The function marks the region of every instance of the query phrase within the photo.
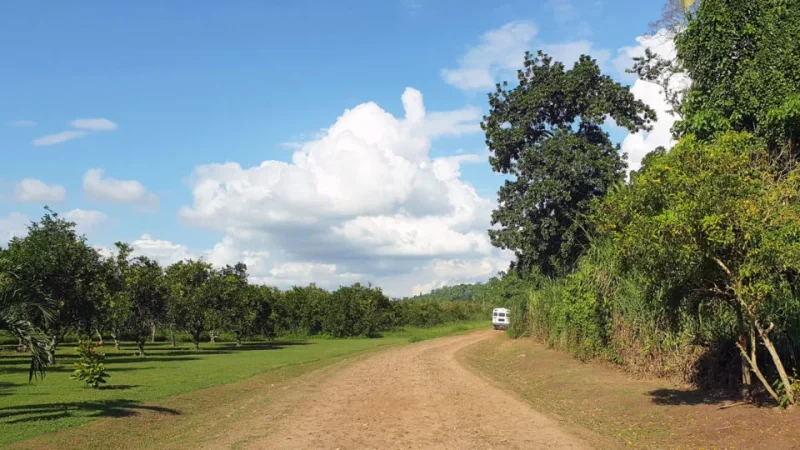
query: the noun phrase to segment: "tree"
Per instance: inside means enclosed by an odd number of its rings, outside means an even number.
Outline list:
[[[38,313],[31,317],[32,323],[47,333],[49,341],[50,363],[54,362],[57,347],[66,333],[73,329],[89,335],[103,287],[101,259],[99,253],[87,244],[85,237],[76,235],[74,223],[64,220],[48,208],[40,222],[28,225],[28,233],[24,238],[16,237],[11,240],[4,254],[4,258],[15,274],[10,287],[54,301],[53,314],[48,318]]]
[[[98,334],[101,328],[109,331],[114,341],[115,349],[119,350],[122,334],[126,329],[130,320],[132,311],[132,303],[128,286],[128,279],[130,275],[130,257],[133,249],[130,245],[120,242],[115,242],[117,250],[115,255],[106,259],[104,263],[104,284],[105,288],[102,300],[98,305],[98,315],[99,319]]]
[[[273,311],[273,306],[277,303],[281,296],[281,291],[277,288],[263,285],[259,286],[249,285],[248,289],[253,290],[257,296],[257,301],[255,319],[253,325],[253,332],[261,335],[269,339],[275,337],[275,323]]]
[[[620,145],[614,145],[601,127],[609,117],[631,132],[648,129],[655,116],[655,112],[633,96],[628,89],[601,73],[595,61],[585,55],[569,70],[540,51],[537,58],[526,52],[523,69],[518,72],[519,85],[509,90],[507,82],[497,86],[496,92],[489,94],[490,111],[482,123],[487,145],[491,152],[490,161],[494,171],[514,176],[498,190],[498,207],[492,214],[492,224],[501,226],[488,232],[494,246],[515,251],[516,260],[511,267],[525,271],[538,268],[546,275],[565,273],[571,269],[587,242],[586,229],[590,225],[585,217],[593,198],[602,197],[610,186],[623,179],[624,159],[619,155]]]
[[[686,138],[668,153],[661,152],[648,159],[639,174],[633,177],[631,186],[608,196],[601,209],[605,228],[613,232],[615,246],[627,267],[635,268],[648,276],[652,284],[667,289],[676,287],[700,294],[699,300],[727,307],[735,313],[739,337],[737,345],[743,359],[743,383],[749,386],[751,370],[773,398],[781,400],[759,365],[758,350],[763,344],[785,389],[787,403],[795,402],[792,386],[774,342],[774,335],[781,332],[784,311],[796,295],[800,270],[800,169],[793,163],[777,169],[764,141],[745,133],[729,133],[710,144],[693,137]],[[683,295],[682,302],[690,301],[694,297]],[[675,305],[661,305],[667,309]]]
[[[130,300],[130,312],[124,328],[135,340],[140,356],[145,356],[144,345],[154,326],[165,316],[167,307],[167,300],[169,293],[163,270],[158,263],[144,256],[140,256],[134,259],[130,266],[125,285],[127,296]]]
[[[234,266],[227,266],[219,271],[218,279],[221,284],[218,290],[220,313],[224,327],[234,332],[237,342],[237,347],[242,345],[243,341],[254,333],[257,318],[261,305],[260,291],[247,283],[247,266],[243,263],[238,263]]]
[[[374,337],[383,325],[384,313],[390,309],[389,299],[382,293],[381,289],[357,283],[348,287],[342,287],[332,293],[325,311],[323,321],[323,331],[333,337],[359,336]]]
[[[214,294],[210,280],[212,276],[212,269],[210,264],[200,261],[189,260],[176,263],[168,267],[166,273],[169,292],[169,314],[172,322],[179,329],[187,331],[191,336],[195,351],[200,349],[199,345],[201,336],[207,329],[206,325],[208,320],[209,306],[213,301]]]
[[[316,335],[322,331],[322,319],[330,294],[312,283],[308,286],[302,287],[295,286],[291,289],[281,294],[274,307],[277,325],[281,331],[295,334]]]
[[[678,60],[693,82],[683,105],[684,120],[677,122],[674,130],[677,136],[694,135],[703,140],[710,140],[728,131],[744,131],[766,139],[771,152],[780,154],[788,144],[792,157],[797,158],[796,142],[800,136],[800,24],[800,0],[702,0],[683,31],[675,39]]]

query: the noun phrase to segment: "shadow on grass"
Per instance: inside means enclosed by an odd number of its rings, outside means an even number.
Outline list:
[[[729,401],[737,400],[732,395],[716,393],[700,390],[661,389],[657,389],[648,393],[651,397],[652,402],[658,405],[719,405]]]
[[[98,390],[111,391],[120,391],[133,389],[139,387],[141,387],[141,385],[105,385],[97,388]]]
[[[14,388],[21,385],[22,384],[4,382],[0,382],[0,396],[11,395],[12,393],[13,388]]]
[[[151,411],[163,414],[174,415],[180,415],[179,411],[169,408],[141,405],[141,402],[122,399],[118,400],[63,403],[51,403],[23,405],[0,408],[0,424],[11,424],[55,420],[76,416],[97,418],[104,417],[128,417],[138,415],[140,411]]]
[[[25,374],[26,378],[29,371],[29,367],[20,365],[21,366],[5,366],[7,367],[0,366],[0,375],[11,374]],[[75,370],[71,363],[69,364],[61,364],[53,366],[49,366],[46,373],[70,373]],[[155,369],[155,366],[150,365],[145,367],[114,367],[116,366],[107,367],[107,370],[112,373],[115,372],[142,371],[141,370]]]

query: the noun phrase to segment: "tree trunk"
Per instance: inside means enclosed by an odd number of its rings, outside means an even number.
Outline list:
[[[201,348],[199,347],[200,339],[200,332],[193,332],[192,337],[192,341],[194,345],[194,350],[197,351]]]
[[[751,371],[745,358],[741,358],[741,365],[743,390],[743,396],[747,399],[749,399],[752,393],[752,386]],[[744,344],[746,346],[747,327],[746,327],[742,311],[741,305],[737,303],[733,306],[736,312],[738,331],[739,329],[739,341],[740,345]]]
[[[756,327],[763,342],[771,356],[784,387],[787,398],[788,404],[794,404],[795,402],[794,394],[791,383],[780,358],[768,335],[774,327],[774,323],[770,323],[770,327],[765,331],[757,319],[754,322]]]
[[[748,356],[746,351],[741,344],[737,343],[737,347],[738,347],[742,355],[747,361],[759,380],[760,380],[767,391],[777,402],[780,402],[779,398],[766,379],[759,369],[756,361]]]
[[[60,342],[58,335],[53,335],[50,342],[48,346],[48,363],[51,365],[55,364],[56,362],[55,356],[57,347]]]
[[[176,340],[174,331],[171,331],[171,347],[175,347],[176,345]]]
[[[155,343],[156,327],[154,323],[153,322],[152,327],[150,339],[150,343]]]
[[[137,341],[137,345],[139,352],[139,357],[143,357],[145,356],[144,347],[145,343],[145,339],[140,337]]]

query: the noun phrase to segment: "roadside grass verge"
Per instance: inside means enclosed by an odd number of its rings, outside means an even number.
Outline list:
[[[510,340],[505,335],[477,343],[459,352],[456,357],[463,363],[499,386],[517,394],[535,409],[572,425],[584,428],[613,440],[619,447],[632,448],[800,448],[800,410],[786,411],[771,407],[759,407],[732,401],[724,397],[661,380],[637,380],[607,364],[583,363],[562,352],[549,349],[531,339]]]
[[[0,352],[0,447],[47,433],[78,426],[99,418],[110,417],[128,417],[150,412],[172,415],[191,414],[191,408],[174,408],[167,397],[245,380],[259,374],[297,366],[298,370],[284,370],[280,373],[297,376],[324,366],[326,361],[333,363],[342,357],[380,348],[408,343],[412,339],[427,339],[461,333],[487,327],[489,321],[476,321],[423,329],[411,327],[386,333],[379,338],[281,340],[252,342],[238,349],[233,342],[204,343],[199,352],[191,351],[191,344],[180,344],[174,348],[165,343],[147,344],[148,356],[141,358],[135,355],[135,346],[125,342],[118,352],[109,344],[97,349],[106,354],[105,363],[110,377],[108,386],[96,390],[83,387],[79,382],[70,379],[75,348],[68,346],[60,347],[57,362],[44,379],[27,384],[28,356],[13,352]],[[155,406],[149,402],[165,398]],[[226,398],[216,398],[216,402],[224,403]]]

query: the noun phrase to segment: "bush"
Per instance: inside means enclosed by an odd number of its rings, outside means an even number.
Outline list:
[[[87,387],[97,388],[102,384],[106,384],[106,378],[111,377],[105,372],[105,368],[103,363],[104,355],[96,352],[92,340],[89,338],[79,340],[76,349],[80,359],[73,364],[75,370],[70,378],[73,379],[83,381]]]

